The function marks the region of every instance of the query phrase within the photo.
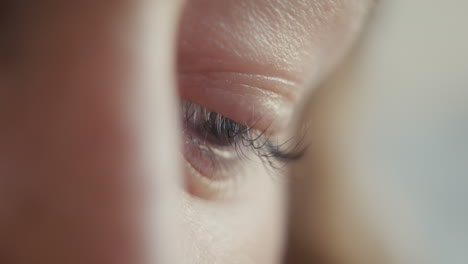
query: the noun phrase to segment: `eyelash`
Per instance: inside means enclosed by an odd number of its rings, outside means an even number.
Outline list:
[[[198,136],[203,141],[197,141],[197,144],[211,147],[230,148],[236,152],[238,159],[247,158],[248,154],[245,150],[250,150],[265,163],[274,169],[280,169],[290,162],[297,161],[303,156],[305,149],[299,148],[300,142],[291,145],[293,140],[288,140],[282,143],[279,143],[273,140],[267,135],[267,131],[260,131],[253,129],[251,125],[245,125],[228,118],[222,115],[190,102],[182,101],[182,105],[184,121],[183,125],[184,131],[191,129],[195,131]],[[213,150],[211,155],[216,155]],[[216,157],[211,160],[217,161]]]

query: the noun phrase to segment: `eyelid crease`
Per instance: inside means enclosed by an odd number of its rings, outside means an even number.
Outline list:
[[[291,78],[287,78],[275,76],[271,76],[262,74],[249,73],[232,71],[204,71],[195,73],[191,72],[179,72],[182,76],[195,74],[202,75],[207,78],[218,80],[225,80],[231,84],[241,85],[246,87],[260,90],[263,92],[271,93],[286,99],[291,102],[295,102],[301,87],[302,81],[298,80],[294,80]]]
[[[285,129],[291,120],[291,116],[294,110],[293,105],[298,90],[295,82],[282,79],[271,79],[260,77],[256,75],[228,72],[214,72],[209,74],[193,73],[179,73],[178,79],[179,85],[179,94],[183,99],[216,111],[226,117],[239,122],[253,127],[259,130],[268,130],[269,133],[275,134]]]

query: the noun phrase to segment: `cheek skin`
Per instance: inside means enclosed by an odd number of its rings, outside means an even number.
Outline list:
[[[238,194],[234,198],[214,201],[207,201],[198,199],[185,195],[183,201],[184,230],[188,232],[190,238],[186,241],[185,250],[188,258],[185,263],[222,263],[229,264],[240,263],[271,264],[280,263],[282,252],[283,231],[285,222],[285,185],[281,180],[273,181],[271,176],[260,163],[250,166],[246,166],[247,173],[241,177],[235,185],[230,187]]]

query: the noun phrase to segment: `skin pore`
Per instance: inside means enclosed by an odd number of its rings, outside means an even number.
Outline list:
[[[256,146],[265,153],[273,153],[262,141],[277,147],[293,136],[292,124],[311,89],[326,76],[356,39],[372,0],[189,0],[185,2],[156,0],[144,13],[154,10],[156,16],[142,32],[156,35],[154,39],[143,38],[142,55],[136,60],[132,29],[134,19],[144,12],[123,0],[107,1],[49,1],[28,1],[23,5],[11,4],[11,15],[1,27],[10,37],[1,41],[1,54],[9,54],[0,66],[0,263],[140,263],[143,248],[151,248],[154,263],[248,263],[268,264],[281,262],[285,227],[286,171],[269,167],[245,140],[261,139]],[[140,229],[141,218],[152,230],[143,234]],[[148,207],[155,218],[146,219]],[[149,247],[147,235],[155,244]],[[135,76],[145,80],[132,82]],[[143,74],[133,68],[146,69]],[[243,137],[232,137],[233,131]]]

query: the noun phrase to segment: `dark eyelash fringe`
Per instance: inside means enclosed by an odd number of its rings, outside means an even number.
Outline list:
[[[198,105],[186,101],[182,101],[182,108],[184,112],[185,124],[192,122],[199,122],[203,124],[204,128],[221,137],[225,131],[229,132],[227,136],[232,146],[236,151],[240,157],[248,157],[244,152],[245,147],[253,150],[255,154],[264,162],[268,164],[275,169],[280,169],[289,163],[300,159],[305,155],[306,148],[301,146],[303,142],[304,136],[299,140],[294,143],[292,138],[282,143],[277,143],[267,136],[267,130],[261,131],[256,131],[252,129],[252,125],[244,125],[223,116],[215,112],[212,112]]]

